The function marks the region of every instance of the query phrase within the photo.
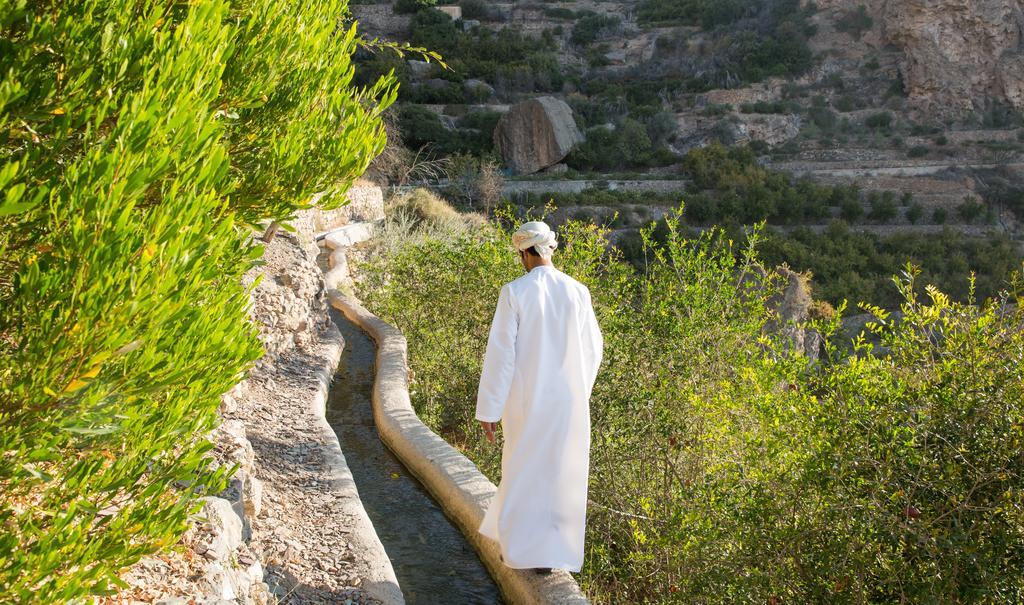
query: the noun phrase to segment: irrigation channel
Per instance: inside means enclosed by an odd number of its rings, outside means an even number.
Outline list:
[[[330,313],[346,341],[328,398],[326,416],[336,434],[357,486],[361,500],[390,559],[408,605],[443,603],[482,605],[502,603],[499,590],[475,552],[458,528],[454,526],[424,488],[386,447],[380,439],[374,423],[371,404],[376,350],[374,341],[337,311],[332,309]]]

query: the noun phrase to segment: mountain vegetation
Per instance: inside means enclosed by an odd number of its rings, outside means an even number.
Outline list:
[[[323,207],[342,204],[346,190],[385,144],[379,115],[395,99],[391,79],[380,79],[369,90],[351,87],[356,30],[342,23],[346,2],[304,3],[211,0],[183,3],[128,0],[52,3],[0,2],[0,189],[0,453],[0,601],[14,603],[67,603],[113,592],[121,583],[117,573],[145,555],[174,546],[203,495],[220,491],[230,470],[211,463],[207,434],[217,425],[219,399],[263,353],[248,317],[249,298],[240,278],[262,254],[251,229],[267,220],[285,221],[320,192]]]

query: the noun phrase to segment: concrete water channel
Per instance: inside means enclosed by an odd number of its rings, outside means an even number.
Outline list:
[[[447,603],[490,605],[503,602],[498,589],[474,549],[423,487],[381,441],[374,423],[371,404],[376,350],[374,341],[333,308],[329,313],[344,337],[345,345],[328,397],[326,417],[336,434],[356,484],[361,500],[390,559],[406,601],[409,605]]]

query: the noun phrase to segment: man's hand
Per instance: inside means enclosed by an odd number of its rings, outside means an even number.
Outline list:
[[[480,421],[481,426],[489,442],[495,443],[495,431],[497,430],[498,422],[490,422]]]

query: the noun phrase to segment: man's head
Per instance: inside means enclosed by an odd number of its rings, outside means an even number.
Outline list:
[[[512,242],[519,254],[520,259],[527,271],[540,264],[550,264],[551,255],[557,247],[555,234],[548,225],[540,221],[530,221],[522,225],[512,236]]]

